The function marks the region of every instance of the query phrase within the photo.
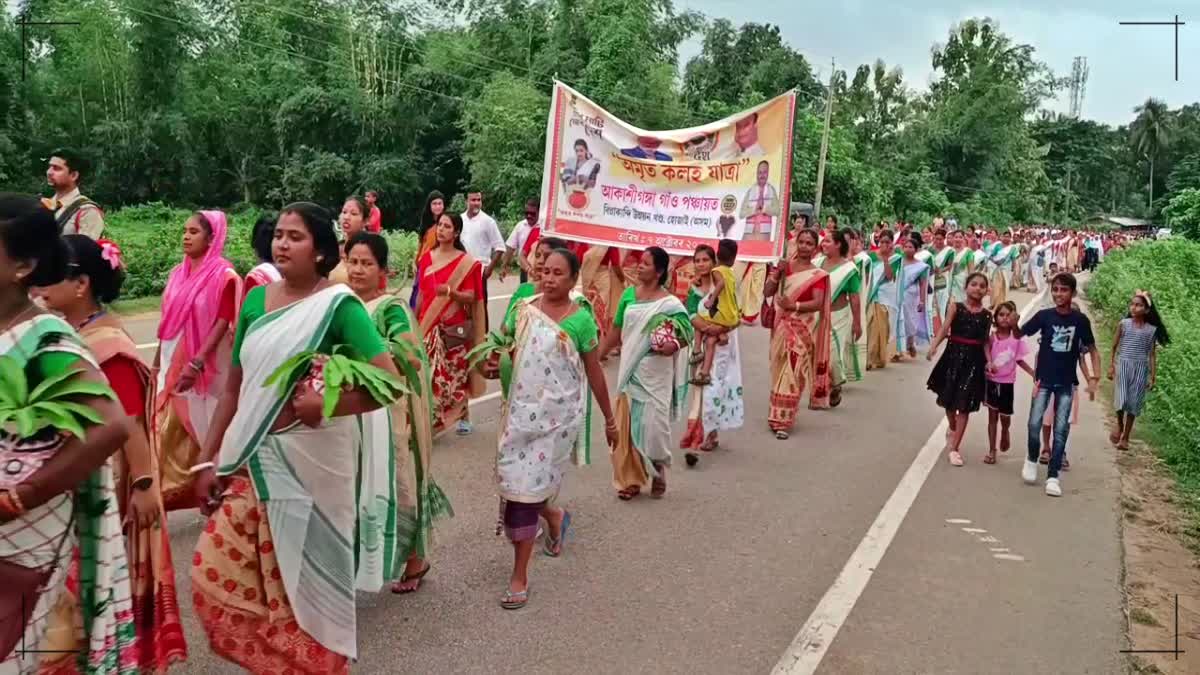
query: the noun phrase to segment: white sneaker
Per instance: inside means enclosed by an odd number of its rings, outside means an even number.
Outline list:
[[[1047,496],[1058,497],[1062,497],[1062,491],[1059,479],[1057,478],[1048,478],[1045,485],[1045,492]]]
[[[1038,463],[1035,461],[1029,461],[1027,458],[1024,462],[1021,474],[1023,481],[1027,484],[1032,485],[1036,484],[1038,477]]]

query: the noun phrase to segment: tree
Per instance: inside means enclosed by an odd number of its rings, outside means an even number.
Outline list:
[[[1176,196],[1172,198],[1163,211],[1168,223],[1177,233],[1194,240],[1200,240],[1200,189],[1194,188],[1189,188],[1179,192]]]
[[[1154,180],[1155,163],[1170,143],[1171,137],[1169,116],[1165,102],[1151,97],[1133,110],[1138,115],[1130,127],[1130,139],[1139,154],[1149,162],[1148,202],[1153,209],[1154,195]]]

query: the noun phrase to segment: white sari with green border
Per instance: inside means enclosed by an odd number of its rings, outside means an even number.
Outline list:
[[[242,341],[240,357],[243,373],[238,408],[224,438],[218,458],[218,474],[223,476],[247,469],[259,500],[264,503],[286,594],[299,626],[328,650],[356,659],[356,605],[358,536],[371,526],[359,521],[359,469],[361,440],[357,416],[331,418],[313,428],[297,423],[276,432],[268,432],[287,400],[276,387],[263,385],[269,376],[293,355],[319,347],[341,302],[359,302],[346,286],[337,283],[295,303],[264,314],[249,326]],[[382,485],[383,481],[371,480],[367,485]]]

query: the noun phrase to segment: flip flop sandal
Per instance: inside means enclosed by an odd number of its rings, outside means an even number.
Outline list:
[[[513,592],[510,590],[506,590],[500,602],[500,606],[504,609],[509,610],[515,610],[523,608],[527,604],[529,595],[528,587],[525,591],[517,592]]]
[[[703,352],[699,351],[695,351],[689,358],[689,364],[695,366],[693,365],[698,365],[703,362],[704,358]]]
[[[1120,441],[1120,437],[1119,433],[1114,432],[1113,434],[1110,434],[1109,439],[1112,444],[1119,447]]]
[[[685,462],[688,467],[693,467],[697,465],[699,461],[699,456],[691,452],[687,452],[685,455]]]
[[[654,478],[652,481],[652,486],[650,496],[653,499],[662,499],[665,495],[667,488],[666,480],[662,478]]]
[[[1039,463],[1045,465],[1049,463],[1051,455],[1049,451],[1045,451],[1040,454],[1039,459]]]
[[[640,494],[640,489],[637,485],[632,487],[621,489],[617,494],[618,498],[624,501],[629,501]]]
[[[951,451],[948,457],[949,461],[952,466],[961,467],[965,464],[964,463],[961,453],[957,451]]]
[[[990,451],[984,456],[983,463],[987,464],[992,465],[996,464],[997,460],[995,451]]]
[[[711,376],[707,375],[698,375],[691,380],[690,383],[699,386],[706,386],[712,384]]]
[[[784,431],[776,431],[775,436],[777,440],[787,440],[789,437],[788,433]]]
[[[424,578],[431,569],[432,565],[426,561],[422,570],[410,576],[405,574],[397,581],[392,584],[391,588],[392,594],[407,594],[416,592],[420,587],[419,582],[417,587],[410,589],[400,589],[399,585],[412,581],[418,582]]]
[[[829,404],[831,408],[835,408],[839,406],[842,401],[841,387],[836,387],[831,391],[829,400]]]
[[[1069,471],[1070,469],[1070,462],[1064,457],[1061,468],[1062,471]]]
[[[547,534],[544,540],[543,553],[549,557],[556,558],[562,555],[565,542],[570,533],[571,519],[571,513],[565,510],[560,531],[560,535],[558,539],[554,540]],[[557,552],[554,551],[557,547]]]

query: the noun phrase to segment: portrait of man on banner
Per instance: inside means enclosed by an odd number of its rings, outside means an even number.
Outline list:
[[[780,211],[780,206],[777,189],[770,183],[770,163],[765,160],[758,162],[756,176],[757,182],[747,190],[742,202],[739,215],[745,222],[743,238],[744,241],[769,240],[772,235],[775,217]]]
[[[638,146],[631,148],[626,148],[621,150],[622,155],[638,159],[647,159],[659,161],[672,161],[672,157],[660,149],[662,142],[660,139],[649,136],[639,136],[637,139]]]
[[[740,156],[754,157],[766,155],[765,149],[759,144],[758,113],[755,112],[737,121],[735,125],[735,134],[734,138]]]

